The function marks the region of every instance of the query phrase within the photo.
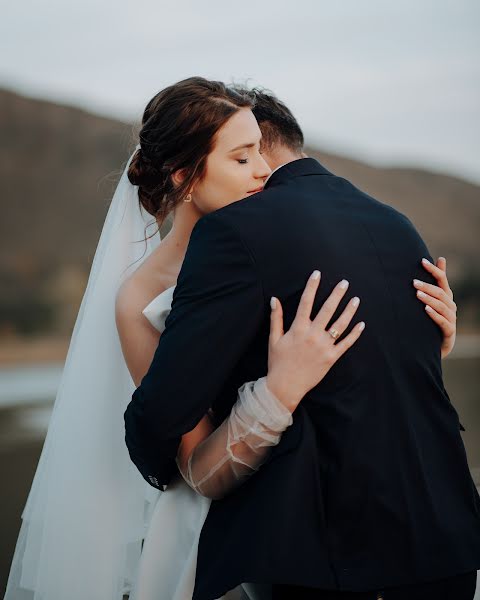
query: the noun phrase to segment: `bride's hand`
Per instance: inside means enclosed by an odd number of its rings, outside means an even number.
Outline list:
[[[457,307],[453,299],[453,293],[449,285],[446,273],[446,259],[443,257],[439,257],[435,266],[424,258],[422,262],[423,267],[437,280],[438,286],[432,285],[419,280],[413,280],[413,284],[417,290],[417,298],[424,303],[426,312],[441,329],[443,336],[443,340],[441,348],[441,357],[444,358],[450,353],[454,346],[456,337],[456,319]]]
[[[266,382],[268,388],[292,413],[307,392],[317,385],[325,376],[333,365],[359,338],[365,326],[363,322],[358,323],[346,337],[337,343],[326,328],[348,288],[348,282],[343,280],[336,286],[321,308],[313,321],[310,318],[316,293],[320,282],[320,273],[315,270],[310,277],[301,298],[295,318],[289,331],[284,334],[283,327],[283,313],[281,304],[278,298],[272,298],[271,325],[269,343],[268,372]],[[329,330],[338,332],[338,338],[347,329],[358,307],[359,299],[353,298]]]

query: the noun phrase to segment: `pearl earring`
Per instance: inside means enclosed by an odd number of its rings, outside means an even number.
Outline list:
[[[184,202],[191,202],[192,200],[192,195],[191,193],[187,193],[189,194],[184,198]]]

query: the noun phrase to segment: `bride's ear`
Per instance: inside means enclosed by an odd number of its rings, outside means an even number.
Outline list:
[[[175,188],[176,188],[182,184],[187,174],[185,169],[179,169],[177,170],[171,174],[172,182]]]

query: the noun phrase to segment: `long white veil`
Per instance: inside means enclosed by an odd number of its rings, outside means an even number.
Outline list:
[[[135,577],[141,553],[141,545],[155,501],[160,493],[145,482],[130,460],[124,440],[124,412],[135,388],[123,359],[115,323],[114,307],[116,293],[121,282],[152,250],[160,240],[159,233],[144,243],[147,216],[139,207],[137,188],[128,181],[127,171],[130,158],[115,191],[96,251],[87,287],[76,322],[42,453],[22,516],[22,522],[4,600],[120,600],[130,589]]]

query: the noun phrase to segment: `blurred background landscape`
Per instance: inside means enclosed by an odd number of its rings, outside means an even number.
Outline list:
[[[349,0],[336,4],[301,0],[295,8],[279,0],[240,10],[213,0],[207,8],[186,0],[167,8],[166,3],[141,0],[135,7],[104,0],[66,6],[58,0],[49,0],[42,9],[26,14],[19,4],[6,6],[0,26],[0,204],[0,475],[2,482],[0,521],[0,594],[4,589],[23,509],[44,440],[66,352],[103,222],[119,177],[137,141],[135,136],[145,103],[162,87],[191,75],[261,84],[275,91],[291,108],[305,131],[308,154],[370,194],[400,210],[413,221],[434,257],[445,256],[458,310],[458,340],[454,351],[444,363],[445,386],[466,430],[462,434],[474,480],[480,486],[480,66],[480,7],[472,0],[407,1],[396,5],[375,0],[359,3]]]

